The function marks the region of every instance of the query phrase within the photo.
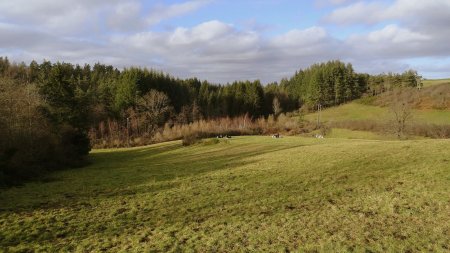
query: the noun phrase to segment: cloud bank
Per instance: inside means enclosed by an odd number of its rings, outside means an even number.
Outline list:
[[[392,2],[335,0],[331,1],[320,0],[320,4],[332,8],[315,26],[289,30],[269,36],[260,31],[240,27],[235,24],[215,19],[202,21],[190,26],[181,26],[155,29],[157,25],[165,21],[187,15],[195,15],[196,11],[214,5],[214,1],[204,0],[185,1],[180,3],[148,5],[143,1],[96,0],[60,1],[43,0],[37,1],[16,0],[12,1],[0,1],[0,55],[7,55],[13,59],[26,61],[47,59],[80,63],[90,63],[101,62],[119,67],[136,66],[160,69],[180,77],[196,76],[213,82],[222,83],[246,79],[259,79],[265,82],[278,81],[293,74],[295,70],[317,62],[335,59],[352,62],[357,70],[372,73],[387,71],[402,71],[408,68],[415,68],[431,76],[450,75],[450,42],[450,31],[447,27],[450,22],[450,2],[445,0],[397,0]],[[341,28],[353,31],[352,26],[361,27],[343,38],[335,35]]]

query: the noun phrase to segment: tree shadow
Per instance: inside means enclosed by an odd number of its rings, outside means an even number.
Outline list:
[[[85,202],[90,200],[133,195],[141,193],[158,192],[167,190],[179,186],[181,179],[198,176],[211,172],[227,169],[231,169],[257,162],[253,157],[267,153],[296,148],[305,144],[290,144],[270,145],[254,143],[237,144],[237,145],[222,143],[205,146],[201,144],[191,147],[183,147],[180,142],[171,142],[166,144],[134,149],[118,150],[106,152],[99,152],[90,154],[91,165],[76,170],[64,171],[48,175],[58,179],[47,182],[35,182],[42,187],[27,188],[27,185],[16,189],[16,194],[36,195],[28,204],[25,200],[19,205],[9,205],[7,201],[13,198],[5,195],[0,197],[0,205],[4,211],[23,211],[37,209],[49,209],[65,207],[72,207],[80,202]]]

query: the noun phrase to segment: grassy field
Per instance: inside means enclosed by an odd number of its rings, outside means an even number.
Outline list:
[[[91,153],[92,165],[84,168],[58,172],[39,182],[28,183],[24,186],[0,190],[0,251],[85,252],[113,251],[130,252],[253,252],[324,251],[389,252],[450,252],[450,140],[421,140],[395,141],[328,139],[289,137],[278,139],[261,136],[257,137],[239,137],[217,143],[212,141],[184,148],[178,141],[138,148],[114,150],[96,150]]]
[[[387,121],[393,117],[388,107],[383,107],[360,104],[356,102],[353,102],[339,106],[330,108],[322,111],[321,116],[322,121],[334,122],[338,121],[355,120],[364,120]],[[450,124],[450,110],[437,110],[430,109],[426,110],[413,110],[413,116],[412,121],[418,123],[437,124],[441,125]],[[305,115],[305,119],[312,121],[317,120],[317,113],[313,113]]]
[[[378,133],[367,131],[361,131],[353,130],[338,128],[332,128],[330,133],[329,133],[325,136],[328,138],[336,138],[351,139],[355,139],[376,140],[391,140],[395,139],[395,136],[392,136],[384,134],[383,135]]]
[[[446,78],[448,79],[433,79],[425,80],[421,81],[423,82],[423,87],[427,87],[436,85],[445,84],[450,84],[450,78]]]

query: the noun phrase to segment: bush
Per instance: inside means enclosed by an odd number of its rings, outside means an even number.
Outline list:
[[[219,135],[241,136],[244,135],[265,135],[279,133],[285,135],[294,135],[309,132],[315,129],[315,124],[305,121],[300,117],[290,117],[280,114],[277,121],[272,114],[266,118],[262,117],[255,119],[250,118],[246,115],[232,118],[228,117],[212,119],[207,120],[203,119],[191,123],[181,124],[168,124],[154,132],[151,136],[144,133],[135,133],[130,136],[131,141],[130,146],[136,146],[163,142],[165,141],[182,140],[188,145],[194,137],[199,138],[210,138]],[[118,123],[111,122],[107,123],[117,129],[117,134],[110,135],[104,134],[103,136],[90,133],[91,142],[95,148],[122,147],[128,146],[126,132],[120,131],[120,127],[118,127]]]
[[[323,136],[327,136],[327,135],[331,134],[332,128],[327,125],[323,124],[322,124],[319,129],[319,133]]]
[[[50,171],[63,168],[79,166],[84,164],[84,159],[90,151],[90,145],[88,135],[79,127],[75,127],[67,121],[59,120],[49,114],[49,104],[40,98],[36,85],[9,80],[0,78],[0,185],[11,185],[19,183],[25,180],[36,178]],[[7,98],[16,97],[21,99],[7,99]]]
[[[182,144],[184,146],[189,146],[200,142],[201,140],[201,139],[197,133],[191,133],[184,136],[183,135]]]
[[[16,136],[11,136],[12,140],[8,145],[2,145],[0,148],[0,185],[13,185],[21,182],[25,180],[36,178],[50,171],[71,167],[76,167],[86,164],[84,159],[90,150],[89,141],[86,135],[81,132],[70,127],[64,127],[59,134],[51,133],[44,131],[37,131],[31,136],[19,132]]]
[[[61,131],[60,136],[60,146],[59,148],[61,153],[61,157],[64,159],[63,163],[71,167],[74,166],[79,166],[84,162],[80,158],[87,156],[91,148],[88,136],[83,132],[79,130],[73,128],[69,126],[65,126]]]
[[[444,125],[424,124],[414,124],[407,129],[408,133],[414,135],[427,137],[432,138],[450,138],[450,125]]]

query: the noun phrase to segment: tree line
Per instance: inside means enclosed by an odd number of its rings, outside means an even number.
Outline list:
[[[341,104],[359,98],[364,95],[375,95],[400,87],[417,87],[421,86],[421,78],[415,70],[408,70],[401,74],[388,73],[388,74],[371,75],[363,73],[355,73],[351,64],[338,61],[329,61],[325,63],[315,64],[306,69],[297,71],[291,79],[283,79],[280,86],[289,94],[299,100],[300,103],[311,107],[318,104],[325,106],[332,106]]]
[[[143,68],[127,68],[120,70],[112,66],[98,63],[93,65],[77,65],[61,62],[52,63],[48,61],[15,64],[5,57],[0,57],[0,182],[5,178],[33,177],[40,169],[49,169],[80,165],[88,153],[92,143],[113,140],[120,142],[130,138],[151,138],[162,128],[169,128],[175,125],[188,124],[195,121],[247,115],[251,118],[265,117],[295,110],[302,106],[311,107],[319,103],[325,106],[337,105],[360,97],[365,94],[377,94],[398,85],[417,86],[418,76],[415,71],[409,71],[402,74],[391,74],[374,76],[355,73],[351,64],[334,61],[314,65],[304,70],[299,70],[293,77],[263,86],[260,81],[237,81],[226,84],[216,84],[194,78],[180,79],[159,71]]]

